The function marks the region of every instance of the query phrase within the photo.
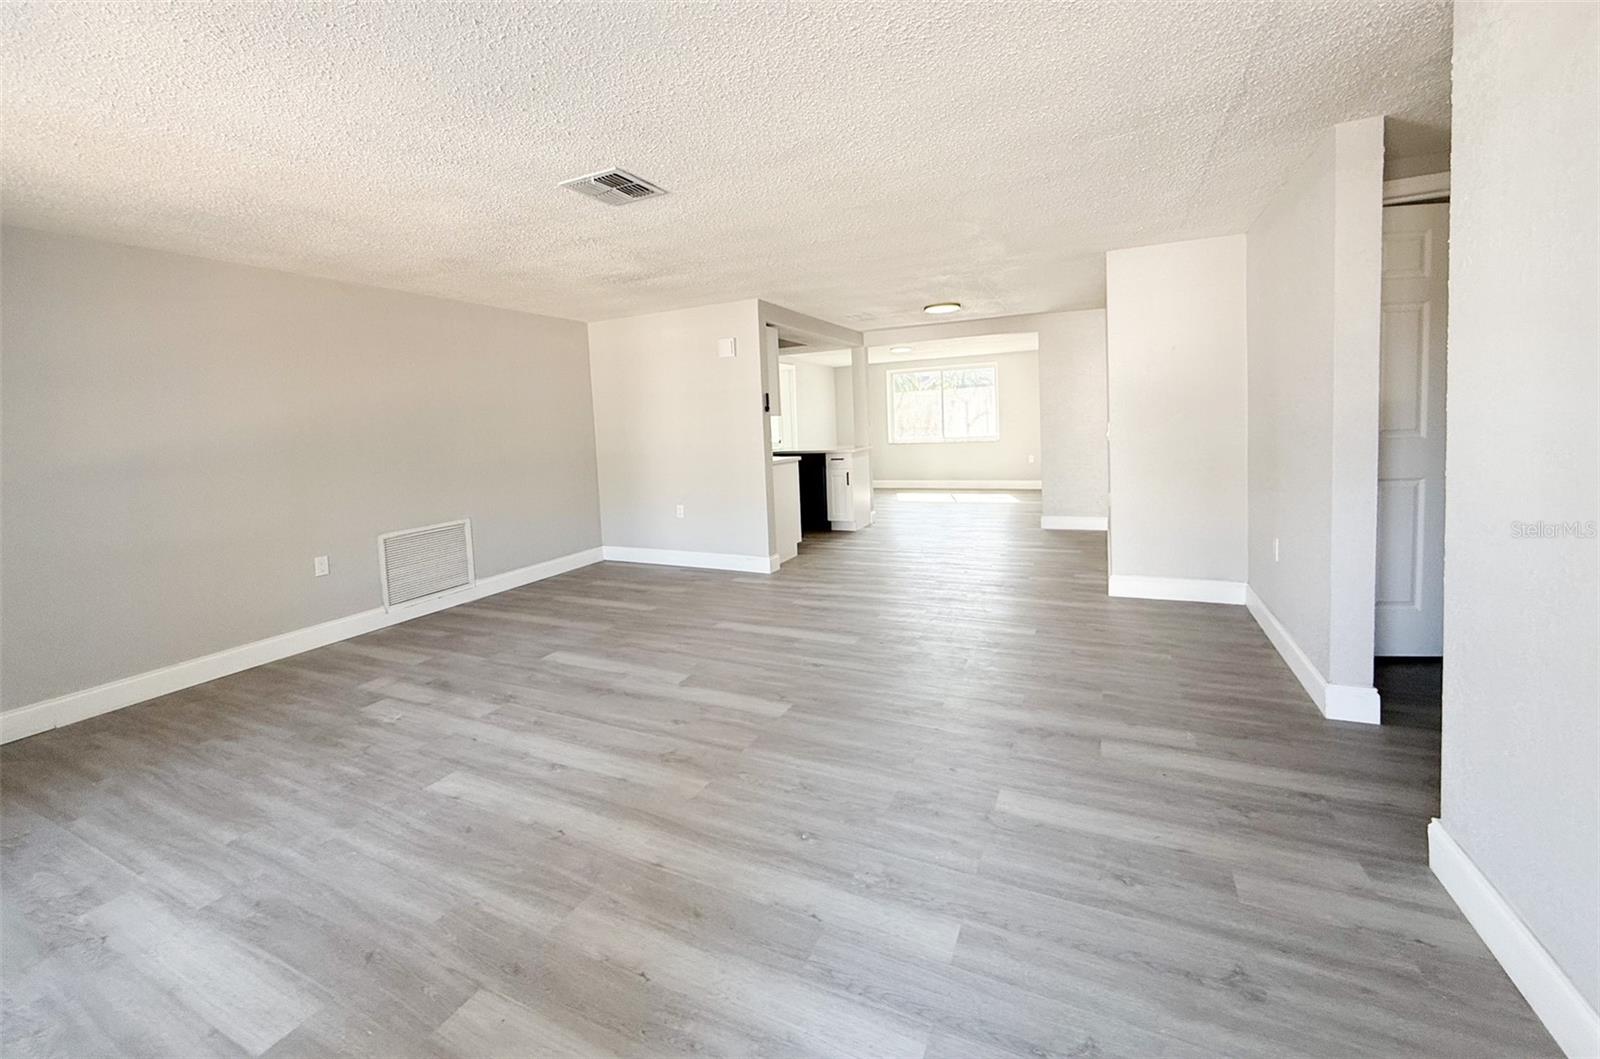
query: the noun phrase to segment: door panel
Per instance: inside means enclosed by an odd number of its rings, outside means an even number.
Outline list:
[[[828,481],[828,513],[831,521],[847,522],[852,520],[851,486],[849,472],[843,468],[835,470],[830,466]]]
[[[1392,479],[1380,482],[1378,498],[1378,522],[1380,529],[1376,602],[1383,605],[1415,607],[1420,596],[1420,580],[1425,482],[1417,479]]]
[[[1442,652],[1444,485],[1448,213],[1447,203],[1385,207],[1384,218],[1380,368],[1380,428],[1376,608],[1376,653],[1381,656],[1439,656]]]
[[[1386,435],[1421,436],[1427,434],[1428,356],[1430,306],[1426,303],[1385,305],[1382,312],[1381,337],[1380,430]]]
[[[829,519],[834,522],[847,522],[851,520],[852,503],[850,493],[850,480],[851,458],[848,454],[830,453],[826,456],[828,513]]]

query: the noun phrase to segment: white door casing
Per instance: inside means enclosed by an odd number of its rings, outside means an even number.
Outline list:
[[[1380,423],[1375,653],[1380,656],[1438,657],[1442,654],[1446,349],[1448,240],[1448,203],[1384,207],[1380,339]]]

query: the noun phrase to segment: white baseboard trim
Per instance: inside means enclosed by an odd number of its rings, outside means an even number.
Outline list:
[[[1381,718],[1380,698],[1375,688],[1329,683],[1281,622],[1253,590],[1246,586],[1245,603],[1252,616],[1321,712],[1327,719],[1359,723],[1378,724]]]
[[[1014,490],[1037,491],[1042,489],[1042,480],[881,480],[876,479],[872,482],[874,489],[978,490]]]
[[[741,572],[772,573],[778,569],[779,561],[777,555],[755,556],[648,548],[609,546],[601,548],[605,561],[612,561]]]
[[[595,547],[478,580],[471,592],[470,599],[476,599],[492,595],[600,562],[602,558],[602,548]],[[433,608],[429,611],[445,609],[468,600],[456,599]],[[398,619],[402,621],[418,615],[407,614]]]
[[[1111,575],[1109,579],[1108,594],[1114,597],[1229,604],[1243,604],[1245,600],[1245,584],[1238,582],[1218,580],[1154,577],[1134,575]]]
[[[7,743],[311,650],[599,562],[602,549],[592,548],[478,580],[472,587],[386,611],[376,608],[262,639],[0,713],[0,743]]]
[[[1440,819],[1433,819],[1428,828],[1430,868],[1566,1055],[1572,1059],[1600,1057],[1600,1014],[1590,1005],[1516,912],[1447,831]]]
[[[1108,530],[1108,518],[1104,516],[1075,516],[1043,515],[1041,519],[1041,529],[1051,530],[1099,531],[1104,532]]]
[[[1319,705],[1325,717],[1331,720],[1377,725],[1381,723],[1381,698],[1375,687],[1365,687],[1352,685],[1328,684],[1324,700]]]

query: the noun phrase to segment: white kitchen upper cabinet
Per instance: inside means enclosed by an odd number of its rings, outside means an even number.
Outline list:
[[[770,325],[762,328],[762,356],[763,382],[767,403],[767,411],[776,417],[783,414],[778,330]]]

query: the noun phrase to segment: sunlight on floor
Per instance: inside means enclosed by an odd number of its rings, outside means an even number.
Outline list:
[[[1015,504],[1021,502],[1021,498],[1009,493],[987,492],[963,492],[959,493],[943,492],[918,491],[914,492],[896,492],[896,499],[915,502]]]

